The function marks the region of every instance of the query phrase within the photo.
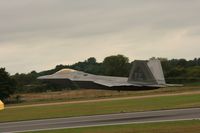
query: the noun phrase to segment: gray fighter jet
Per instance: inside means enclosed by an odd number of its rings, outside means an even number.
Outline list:
[[[63,69],[55,73],[55,74],[38,77],[39,81],[40,80],[51,82],[71,82],[75,83],[78,87],[82,88],[99,89],[122,90],[140,90],[153,89],[170,86],[180,86],[178,85],[172,85],[166,84],[160,60],[156,59],[150,59],[149,61],[137,60],[135,60],[132,64],[132,69],[131,69],[129,77],[121,77],[103,76],[86,73],[84,72],[71,69]]]

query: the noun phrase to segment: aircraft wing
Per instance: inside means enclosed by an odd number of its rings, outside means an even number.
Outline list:
[[[48,79],[67,79],[75,82],[78,81],[83,81],[81,82],[87,81],[91,82],[108,87],[123,86],[135,86],[140,87],[141,85],[134,84],[126,82],[128,81],[128,78],[126,77],[118,77],[106,76],[102,76],[90,74],[84,72],[68,69],[64,69],[54,74],[50,75],[42,76],[37,79],[39,79],[43,80]]]
[[[43,80],[48,79],[67,79],[73,82],[73,81],[76,82],[93,82],[93,83],[108,87],[123,87],[121,86],[130,87],[132,86],[137,87],[163,87],[163,86],[143,84],[139,84],[129,83],[127,77],[118,77],[108,76],[104,76],[89,74],[84,72],[68,69],[64,69],[62,70],[57,72],[57,73],[50,75],[42,76],[37,79],[39,79]]]
[[[128,78],[124,77],[118,77],[104,76],[96,76],[98,77],[93,77],[92,81],[95,83],[109,87],[113,87],[128,86],[136,86],[140,87],[142,85],[132,84],[127,82],[128,80]]]

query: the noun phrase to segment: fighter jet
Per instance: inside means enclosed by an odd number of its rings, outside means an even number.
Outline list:
[[[163,71],[160,60],[156,59],[150,59],[149,61],[143,60],[135,60],[132,64],[132,68],[130,72],[129,77],[123,77],[103,76],[86,73],[84,72],[71,69],[63,69],[55,73],[55,74],[38,77],[39,80],[41,80],[49,82],[61,82],[59,83],[71,82],[75,83],[79,88],[94,89],[99,89],[120,90],[120,91],[127,90],[138,90],[155,89],[163,87],[171,86],[173,85],[166,84],[166,82],[164,76]]]

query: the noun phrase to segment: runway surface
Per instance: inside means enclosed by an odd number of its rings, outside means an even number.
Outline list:
[[[39,120],[26,121],[16,122],[0,123],[0,132],[3,133],[12,133],[28,131],[32,131],[58,129],[66,128],[87,127],[95,126],[112,125],[124,124],[133,123],[140,123],[157,122],[164,121],[181,120],[200,119],[200,108],[192,108],[188,109],[181,109],[171,110],[153,111],[143,112],[129,113],[111,114],[105,115],[85,116],[78,117],[64,118],[51,119]]]

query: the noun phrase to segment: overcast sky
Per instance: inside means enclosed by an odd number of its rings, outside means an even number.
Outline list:
[[[127,56],[132,60],[137,59],[148,59],[154,56],[159,57],[192,59],[195,57],[200,57],[200,0],[0,0],[0,67],[5,67],[12,74],[19,72],[29,72],[33,70],[39,71],[52,68],[59,64],[70,64],[87,59],[89,57],[96,57],[98,61],[102,61],[104,57],[116,54],[123,54]]]

